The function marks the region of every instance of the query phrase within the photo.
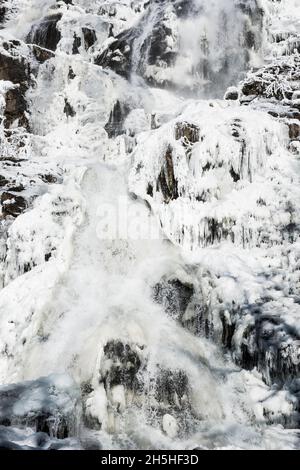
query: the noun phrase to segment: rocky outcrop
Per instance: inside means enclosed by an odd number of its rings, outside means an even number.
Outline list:
[[[95,31],[89,28],[82,28],[82,36],[80,37],[76,36],[76,34],[75,34],[73,46],[73,54],[79,54],[79,50],[82,46],[86,51],[92,47],[95,43],[97,40],[97,36]]]
[[[6,6],[4,5],[5,6],[0,6],[0,25],[4,22],[6,13]]]
[[[16,190],[14,193],[6,192],[2,192],[1,196],[2,216],[4,218],[11,217],[15,218],[21,214],[26,210],[27,204],[26,200],[22,196],[18,195],[16,195]]]
[[[60,13],[53,13],[52,15],[45,17],[42,21],[37,24],[33,26],[26,40],[27,44],[32,44],[51,51],[55,51],[59,42],[61,38],[61,34],[57,23],[61,20],[62,16]]]
[[[142,360],[140,356],[141,353],[136,346],[133,350],[133,347],[120,341],[111,341],[106,344],[104,348],[104,356],[101,367],[101,378],[107,391],[118,385],[122,385],[127,389],[137,392],[141,388],[141,384],[138,378],[138,373],[142,366]]]
[[[135,30],[132,31],[126,31],[121,33],[113,39],[105,49],[95,59],[95,64],[101,66],[105,68],[109,68],[118,74],[129,80],[130,76],[132,67],[132,46],[135,35],[137,34]]]
[[[10,81],[14,86],[9,89],[6,93],[5,124],[8,129],[16,120],[18,120],[18,125],[28,128],[28,121],[26,113],[28,109],[26,99],[26,93],[29,87],[30,79],[30,66],[27,59],[19,53],[20,45],[19,41],[13,41],[9,42],[4,42],[2,46],[6,52],[4,53],[0,53],[0,80]]]
[[[237,2],[235,9],[216,6],[212,7],[215,20],[223,30],[222,40],[217,44],[213,43],[204,30],[198,32],[198,39],[196,47],[200,47],[201,53],[193,53],[193,40],[186,44],[185,35],[182,39],[182,31],[191,18],[203,18],[204,24],[210,16],[211,12],[206,5],[190,0],[171,2],[156,2],[148,5],[148,9],[138,24],[108,41],[106,46],[96,58],[95,63],[109,68],[128,79],[133,73],[142,76],[146,82],[152,86],[185,89],[193,88],[196,90],[201,84],[195,81],[195,75],[201,78],[202,87],[209,89],[218,88],[221,82],[224,88],[224,81],[228,79],[228,75],[233,74],[237,62],[241,64],[240,68],[245,69],[250,59],[250,51],[256,50],[260,47],[263,18],[262,11],[256,0],[249,2]],[[241,25],[241,32],[231,39],[236,42],[236,49],[241,49],[241,53],[235,54],[228,44],[227,35],[234,22]],[[183,53],[191,60],[184,72],[184,64],[179,64],[177,70],[177,61],[184,46],[188,49]],[[214,65],[213,58],[217,47],[223,49],[223,55],[218,58]],[[176,75],[184,73],[181,82]],[[185,80],[194,82],[186,86]],[[192,67],[192,74],[188,71]]]
[[[105,126],[105,129],[107,133],[109,138],[117,137],[125,132],[124,127],[124,123],[130,111],[129,106],[125,103],[121,103],[118,99],[113,107],[112,112],[111,110],[109,120]]]

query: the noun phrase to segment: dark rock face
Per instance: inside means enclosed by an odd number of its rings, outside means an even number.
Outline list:
[[[300,136],[300,123],[296,122],[291,122],[289,125],[289,136],[291,140],[295,140],[299,138]]]
[[[175,129],[175,136],[176,140],[178,140],[183,139],[186,144],[194,144],[198,142],[200,137],[200,129],[196,126],[193,124],[185,122],[181,123],[177,123]]]
[[[6,102],[5,119],[6,117],[5,123],[8,128],[15,120],[19,119],[19,125],[23,127],[28,127],[28,122],[25,113],[26,113],[27,107],[26,101],[24,95],[19,88],[15,88],[10,90],[6,93]]]
[[[133,41],[137,34],[137,30],[130,30],[122,33],[118,35],[108,48],[103,51],[95,60],[95,64],[101,66],[105,68],[109,68],[118,74],[128,79],[130,78],[132,61],[132,47]]]
[[[6,93],[5,125],[8,129],[14,121],[18,119],[19,125],[28,128],[28,121],[26,116],[27,108],[26,98],[25,95],[29,87],[30,75],[30,68],[24,57],[18,55],[18,48],[19,44],[17,41],[2,44],[10,55],[0,54],[0,80],[11,81],[15,86]]]
[[[165,2],[153,6],[153,10],[158,12],[156,14],[157,19],[152,28],[151,34],[143,40],[139,51],[135,51],[135,41],[139,41],[145,27],[149,21],[151,13],[151,8],[145,15],[138,26],[121,33],[115,39],[108,47],[95,61],[96,64],[104,67],[108,67],[120,75],[128,79],[130,78],[132,72],[136,72],[145,78],[145,67],[148,65],[163,64],[166,66],[171,65],[172,61],[176,58],[176,54],[169,50],[168,46],[167,37],[173,32],[166,25],[164,15]],[[147,81],[153,82],[152,78]]]
[[[21,84],[27,82],[29,73],[29,67],[26,63],[24,58],[17,56],[17,49],[20,44],[16,41],[8,43],[3,43],[3,47],[12,55],[9,55],[0,54],[0,80],[6,80],[10,81],[15,84]]]
[[[79,49],[82,45],[86,51],[87,50],[94,45],[97,40],[97,36],[94,30],[92,30],[89,28],[82,28],[83,41],[83,45],[82,43],[82,39],[79,37],[75,36],[74,39],[73,50],[73,54],[77,54],[79,53]]]
[[[0,200],[2,208],[2,217],[6,218],[10,216],[14,218],[18,217],[21,214],[26,210],[27,205],[26,201],[22,196],[13,194],[8,192],[3,192],[1,195],[1,200]]]
[[[132,346],[125,344],[120,341],[111,341],[106,344],[104,348],[104,353],[105,357],[104,362],[104,368],[101,375],[106,389],[107,390],[117,385],[122,385],[126,388],[137,392],[141,387],[141,383],[138,377],[138,373],[142,366],[142,361],[137,351],[132,349]],[[107,370],[105,366],[107,360],[110,365]]]
[[[171,146],[169,146],[166,152],[163,166],[157,180],[157,186],[156,191],[161,192],[164,198],[165,203],[169,203],[172,200],[178,199],[179,196],[178,191],[178,183],[175,176],[174,170],[172,150]]]
[[[76,113],[74,109],[70,104],[66,98],[65,100],[64,113],[65,113],[67,117],[73,117],[77,114]]]
[[[31,428],[36,432],[46,434],[52,438],[65,439],[66,437],[74,435],[76,426],[76,411],[77,401],[79,394],[74,383],[71,383],[69,378],[66,384],[60,377],[49,377],[40,379],[36,381],[4,386],[0,387],[0,425],[5,426],[25,426]]]
[[[130,111],[130,109],[127,105],[122,103],[118,100],[117,100],[110,114],[109,120],[107,124],[105,125],[105,129],[110,139],[111,138],[116,137],[124,133],[123,126],[124,122]]]
[[[227,100],[231,100],[235,101],[239,99],[239,94],[238,89],[234,88],[230,88],[225,94],[224,99]]]
[[[6,7],[4,6],[0,6],[0,25],[4,22],[6,13]]]
[[[26,40],[28,44],[33,44],[52,51],[55,51],[59,42],[61,38],[61,34],[56,24],[60,21],[62,15],[58,13],[50,16],[46,17],[38,24],[33,26]]]
[[[38,62],[43,63],[49,60],[55,56],[54,52],[47,50],[36,45],[33,45],[32,47],[32,51],[35,57]]]
[[[184,283],[177,279],[171,280],[164,279],[154,286],[153,293],[153,297],[156,302],[162,305],[167,313],[176,319],[180,321],[186,310],[194,294],[194,289],[193,285]]]

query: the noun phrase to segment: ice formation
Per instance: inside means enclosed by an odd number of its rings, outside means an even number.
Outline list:
[[[299,240],[300,174],[300,0],[179,0],[173,1],[117,0],[5,0],[0,7],[0,236],[0,447],[32,449],[100,448],[193,449],[299,449],[300,401],[300,244]]]

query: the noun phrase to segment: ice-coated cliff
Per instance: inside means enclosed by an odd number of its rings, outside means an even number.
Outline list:
[[[5,448],[44,449],[196,449],[299,449],[300,445],[300,75],[300,0],[151,0],[5,0],[0,6],[0,332],[0,446]]]

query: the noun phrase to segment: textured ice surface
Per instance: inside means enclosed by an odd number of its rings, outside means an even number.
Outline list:
[[[299,65],[297,36],[300,6],[298,0],[204,2],[199,0],[170,2],[75,0],[70,4],[49,1],[7,0],[5,20],[0,31],[0,53],[4,64],[15,64],[8,69],[25,76],[22,89],[7,71],[0,83],[1,212],[0,375],[1,446],[29,448],[215,448],[268,449],[299,448],[299,225]],[[220,100],[228,85],[235,85],[235,99]],[[25,100],[21,116],[14,99]],[[220,28],[219,20],[227,21],[227,28]]]

